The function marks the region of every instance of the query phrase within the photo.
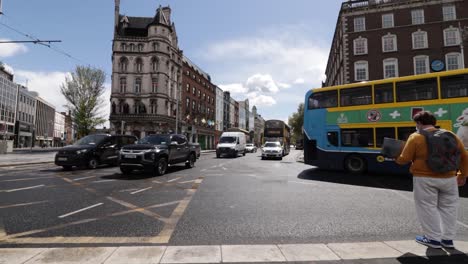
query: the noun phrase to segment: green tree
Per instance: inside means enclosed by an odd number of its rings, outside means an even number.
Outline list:
[[[101,97],[105,90],[103,85],[106,77],[104,70],[93,68],[89,66],[77,66],[71,77],[66,77],[65,81],[61,86],[61,92],[67,101],[66,107],[70,110],[72,119],[76,127],[78,139],[79,138],[87,135],[98,125],[102,124],[107,120],[99,114],[99,111],[103,105],[103,100]]]
[[[300,103],[298,107],[297,112],[293,113],[288,119],[288,123],[289,125],[292,129],[292,138],[293,138],[292,142],[295,142],[295,140],[303,137],[302,135],[302,131],[304,116],[304,103]]]

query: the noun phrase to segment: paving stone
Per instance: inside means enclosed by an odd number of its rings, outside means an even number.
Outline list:
[[[221,263],[221,250],[220,246],[168,246],[161,260],[161,263]]]
[[[166,249],[166,246],[144,246],[140,247],[119,247],[103,264],[148,264],[159,263]]]
[[[118,248],[114,247],[83,247],[81,248],[54,248],[48,249],[42,252],[42,253],[26,263],[29,264],[51,264],[58,263],[63,264],[78,263],[83,264],[87,263],[92,264],[102,263]]]
[[[279,248],[275,245],[222,245],[221,248],[222,250],[223,262],[260,262],[275,261],[273,262],[282,261],[286,261],[286,259],[281,252]]]
[[[384,243],[397,250],[403,254],[409,254],[426,257],[427,256],[446,256],[447,254],[448,253],[441,249],[436,249],[428,248],[428,247],[417,243],[417,242],[409,240],[404,240],[406,241],[384,241]]]
[[[278,246],[285,257],[286,257],[287,261],[313,261],[334,260],[341,260],[338,256],[324,244],[283,244]]]
[[[398,257],[402,255],[400,252],[381,242],[361,242],[357,243],[331,243],[327,245],[330,249],[334,251],[340,258],[345,259],[361,259],[384,258],[391,258]]]
[[[18,264],[23,263],[30,259],[39,254],[43,251],[47,249],[43,248],[31,248],[33,249],[25,248],[0,248],[0,264]]]

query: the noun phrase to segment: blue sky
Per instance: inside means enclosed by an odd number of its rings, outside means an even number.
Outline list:
[[[236,100],[250,99],[251,105],[255,104],[260,114],[267,119],[287,119],[297,108],[308,89],[320,86],[323,79],[330,45],[342,0],[181,0],[121,0],[120,13],[130,16],[153,16],[158,5],[170,5],[179,40],[179,46],[189,58],[211,76],[214,83],[225,90],[229,90]],[[0,59],[14,70],[16,83],[28,84],[29,89],[37,91],[61,111],[65,102],[58,89],[68,72],[72,71],[76,65],[90,65],[104,69],[107,75],[106,102],[109,98],[114,12],[114,0],[1,0],[4,15],[0,17],[0,40],[28,40],[24,36],[4,26],[3,24],[43,40],[62,40],[53,47],[69,54],[71,58],[46,47],[32,44],[0,44]],[[108,106],[103,112],[108,112]]]

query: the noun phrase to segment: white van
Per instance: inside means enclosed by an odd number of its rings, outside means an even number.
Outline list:
[[[229,156],[235,157],[239,154],[243,154],[245,157],[246,151],[246,135],[241,132],[224,132],[221,136],[217,145],[216,150],[216,156],[218,159],[221,155],[225,154]]]

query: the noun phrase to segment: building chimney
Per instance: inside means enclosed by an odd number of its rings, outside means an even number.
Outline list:
[[[170,17],[171,15],[171,10],[169,6],[165,7],[163,7],[162,10],[163,13],[168,25],[171,25],[171,21]]]
[[[115,19],[114,23],[115,31],[117,30],[119,21],[120,4],[120,0],[115,0],[115,12],[114,17],[115,15],[114,19]]]

